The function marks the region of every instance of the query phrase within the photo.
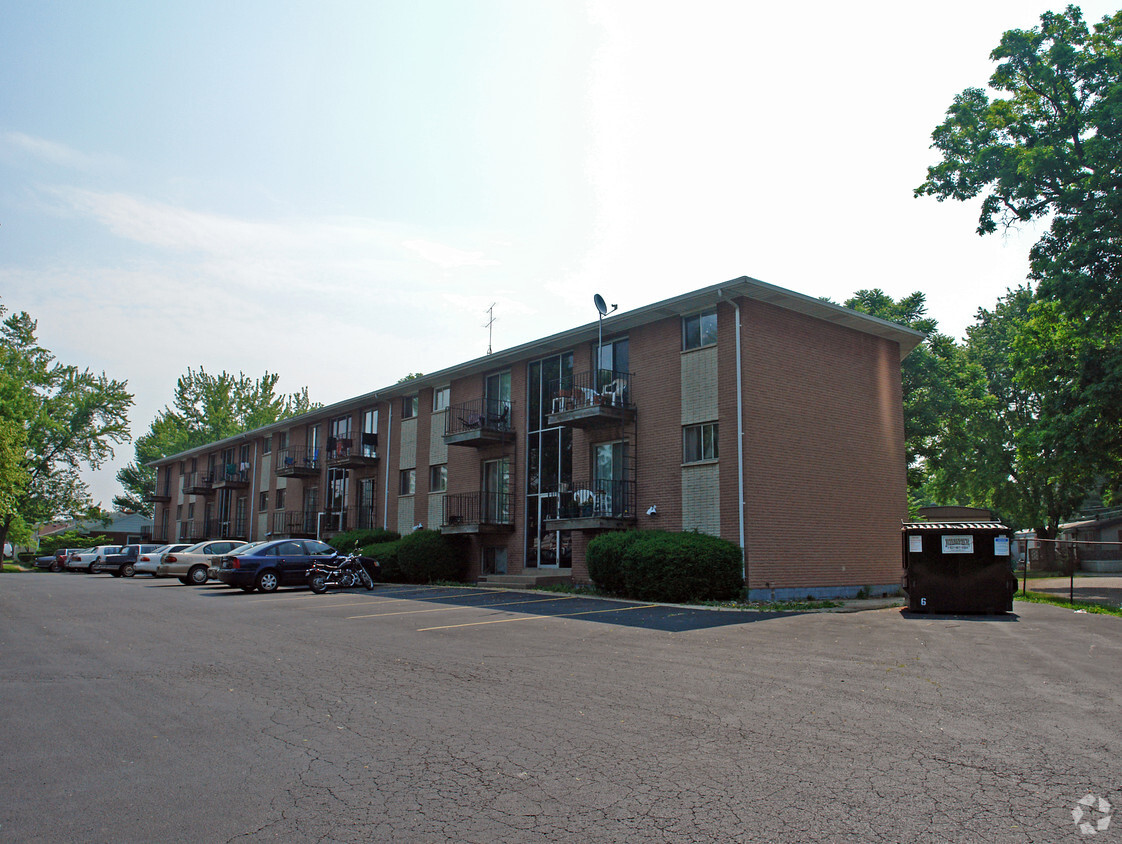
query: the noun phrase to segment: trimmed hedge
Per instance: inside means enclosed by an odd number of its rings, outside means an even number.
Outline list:
[[[460,546],[438,531],[432,530],[419,530],[393,541],[378,543],[363,547],[362,554],[377,558],[380,564],[379,579],[385,582],[406,583],[428,583],[436,581],[447,581],[462,580],[467,568],[467,561]]]
[[[675,533],[660,531],[630,531],[622,534],[606,534],[593,540],[588,547],[589,575],[600,588],[635,599],[674,602],[735,599],[743,589],[741,550],[734,543],[701,533]]]
[[[354,530],[340,533],[327,540],[327,543],[340,552],[346,553],[356,548],[364,548],[369,545],[397,540],[401,538],[399,533],[381,528]]]

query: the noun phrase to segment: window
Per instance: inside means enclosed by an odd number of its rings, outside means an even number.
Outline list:
[[[705,423],[700,425],[684,427],[683,432],[683,463],[689,463],[718,459],[718,423]]]
[[[416,478],[416,469],[404,469],[400,470],[399,483],[399,495],[405,496],[415,494]]]
[[[683,350],[688,350],[715,344],[717,340],[717,318],[715,310],[686,317],[682,320],[683,331]]]
[[[268,509],[268,491],[264,491],[259,493],[259,511],[264,511]]]
[[[402,397],[402,418],[412,418],[416,416],[418,412],[418,394]]]
[[[361,441],[362,449],[362,457],[373,458],[377,457],[377,453],[378,439],[377,435],[378,421],[378,412],[376,408],[363,412]]]
[[[447,484],[447,464],[442,464],[430,466],[429,489],[430,493],[435,492],[445,492]]]
[[[276,434],[277,444],[278,451],[287,447],[287,432],[283,431]]]
[[[272,436],[267,436],[263,438],[262,452],[265,454],[271,453]]]
[[[438,412],[448,408],[450,399],[450,387],[434,388],[433,399],[433,411]]]
[[[283,510],[285,505],[285,488],[276,489],[275,500],[275,509],[279,510]]]

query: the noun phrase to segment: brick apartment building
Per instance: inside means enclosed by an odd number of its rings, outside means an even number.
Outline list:
[[[915,331],[745,277],[605,318],[595,322],[157,461],[154,535],[168,541],[213,538],[327,537],[342,530],[380,526],[407,533],[421,526],[461,537],[469,552],[471,579],[508,573],[588,579],[584,549],[600,531],[628,528],[696,530],[724,537],[742,546],[752,597],[837,596],[899,588],[899,523],[907,515],[900,362],[922,339]]]

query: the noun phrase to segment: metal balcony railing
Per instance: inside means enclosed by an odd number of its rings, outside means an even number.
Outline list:
[[[509,493],[481,492],[445,494],[444,498],[443,525],[513,525],[514,519],[513,495]]]
[[[603,369],[584,372],[551,381],[549,387],[549,412],[554,414],[594,407],[607,407],[629,410],[634,408],[631,390],[632,374],[625,372]]]
[[[272,538],[278,538],[288,536],[315,537],[317,528],[318,510],[287,510],[274,512],[272,520]]]
[[[276,474],[317,474],[323,464],[324,450],[319,447],[309,449],[303,446],[284,447],[277,451],[275,470]]]
[[[215,482],[219,484],[225,483],[230,484],[248,484],[251,472],[251,467],[249,463],[244,462],[237,464],[223,464],[216,467],[215,472]]]
[[[558,518],[564,519],[583,518],[635,518],[635,482],[631,480],[595,480],[573,482],[571,489],[558,491]]]
[[[375,510],[373,506],[352,506],[344,508],[324,511],[320,517],[321,533],[325,535],[344,532],[352,530],[369,529],[376,527],[375,518]]]
[[[208,472],[195,471],[187,474],[184,478],[184,492],[188,494],[207,494],[213,491],[214,478],[212,474]]]
[[[449,407],[446,417],[445,436],[449,436],[477,431],[486,431],[504,433],[512,431],[512,403],[506,400],[482,398]]]

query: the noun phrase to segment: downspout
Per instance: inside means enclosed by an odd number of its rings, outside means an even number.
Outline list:
[[[246,540],[247,542],[255,539],[257,518],[255,514],[256,506],[256,499],[259,497],[260,493],[256,486],[258,475],[259,462],[261,458],[260,449],[261,440],[259,436],[255,438],[254,447],[254,456],[251,486],[251,495],[247,503],[248,507],[247,520],[251,524],[251,529],[247,531]]]
[[[734,299],[736,339],[735,343],[737,408],[737,440],[739,541],[742,554],[742,574],[744,578],[746,593],[750,597],[750,587],[748,581],[748,560],[745,542],[744,448],[743,389],[742,349],[741,332],[741,312],[739,304]]]
[[[391,399],[386,402],[387,406],[387,424],[386,451],[384,456],[385,464],[384,502],[383,513],[383,529],[388,529],[388,512],[389,480],[390,466],[389,459],[392,437],[392,412],[393,400]]]

